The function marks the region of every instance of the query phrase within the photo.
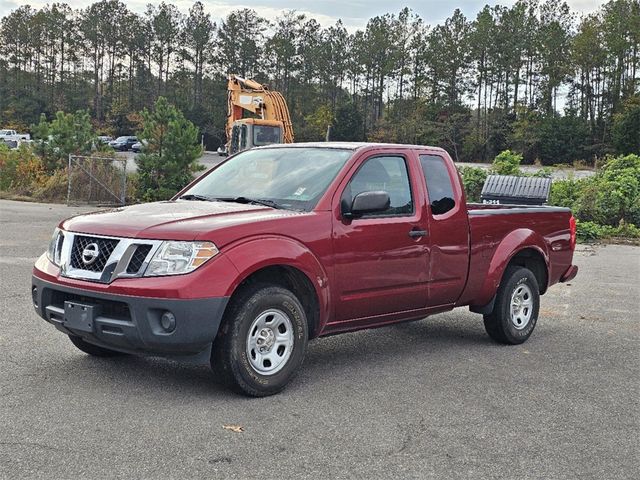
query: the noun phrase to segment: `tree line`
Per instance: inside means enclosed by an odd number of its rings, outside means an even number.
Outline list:
[[[286,11],[271,22],[250,9],[235,10],[217,25],[199,1],[184,13],[171,3],[150,4],[142,15],[131,11],[121,0],[103,0],[78,10],[60,2],[36,9],[24,4],[0,20],[0,127],[30,128],[44,112],[51,119],[59,111],[87,110],[98,132],[120,135],[141,129],[141,111],[163,96],[175,105],[200,129],[210,149],[224,142],[227,74],[234,73],[263,82],[284,94],[291,112],[297,141],[324,139],[327,127],[332,124],[332,140],[363,140],[441,145],[460,161],[488,161],[507,148],[520,152],[528,164],[539,158],[544,164],[590,161],[611,153],[640,153],[640,0],[611,0],[591,15],[577,16],[564,1],[519,0],[512,6],[486,6],[471,19],[457,9],[442,23],[434,26],[408,8],[371,18],[363,29],[350,32],[340,20],[328,28],[297,11]]]

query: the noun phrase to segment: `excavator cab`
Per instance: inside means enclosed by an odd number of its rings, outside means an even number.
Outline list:
[[[228,154],[233,154],[250,148],[277,143],[283,143],[283,127],[282,122],[249,118],[236,121],[232,127],[230,147]]]

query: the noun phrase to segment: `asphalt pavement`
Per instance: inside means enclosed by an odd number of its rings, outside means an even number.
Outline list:
[[[91,358],[75,348],[68,339],[36,315],[30,300],[31,265],[44,250],[57,221],[87,209],[0,200],[0,479],[142,478],[263,479],[391,479],[467,478],[472,479],[636,479],[640,468],[640,246],[579,246],[575,257],[581,273],[570,284],[556,285],[543,297],[539,322],[531,339],[521,346],[502,346],[492,343],[484,332],[480,316],[461,308],[416,322],[325,338],[312,342],[300,374],[282,394],[260,400],[238,396],[218,385],[209,369],[161,359],[130,357],[114,359]]]

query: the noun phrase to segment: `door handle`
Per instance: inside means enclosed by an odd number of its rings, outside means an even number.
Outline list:
[[[409,236],[413,238],[417,238],[427,236],[427,231],[425,230],[412,230],[409,232]]]

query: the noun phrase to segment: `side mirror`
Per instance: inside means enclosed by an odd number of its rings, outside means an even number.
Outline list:
[[[351,218],[365,214],[371,213],[382,212],[386,210],[390,207],[390,198],[388,193],[384,191],[365,191],[356,195],[352,202],[350,210],[346,212],[343,211],[343,215],[347,218]]]

